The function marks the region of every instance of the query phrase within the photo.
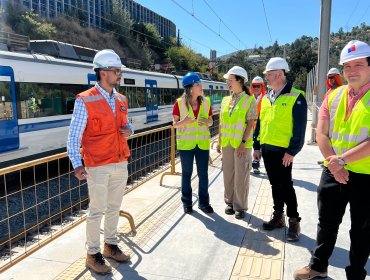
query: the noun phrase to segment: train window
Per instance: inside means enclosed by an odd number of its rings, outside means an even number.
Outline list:
[[[22,83],[16,85],[18,89],[17,94],[18,118],[23,119],[29,118],[50,116],[68,114],[72,114],[75,100],[75,95],[85,90],[83,85],[48,84]]]
[[[11,92],[11,86],[10,81],[0,81],[0,121],[3,120],[12,120],[13,118],[13,106]]]
[[[129,85],[135,85],[135,79],[132,79],[124,78],[124,84]]]

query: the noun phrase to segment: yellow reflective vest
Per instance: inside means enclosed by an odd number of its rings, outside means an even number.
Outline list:
[[[230,117],[229,112],[229,108],[232,97],[228,96],[224,97],[221,104],[220,115],[221,142],[221,147],[226,147],[230,143],[231,146],[236,149],[240,146],[244,132],[246,128],[246,119],[247,113],[250,108],[252,102],[255,96],[250,96],[246,94],[243,94],[239,101],[235,106]],[[253,141],[251,137],[246,139],[245,148],[252,148]]]
[[[292,87],[291,92],[279,95],[279,96],[272,105],[270,101],[268,94],[263,98],[261,106],[260,119],[260,128],[259,139],[261,144],[267,144],[280,147],[287,148],[289,147],[290,140],[293,135],[293,107],[299,95],[304,93],[300,90]]]
[[[334,151],[339,156],[358,145],[362,142],[370,137],[370,90],[356,103],[348,119],[345,121],[346,111],[346,105],[348,101],[348,86],[341,86],[330,93],[328,101],[328,106],[330,117],[329,137]],[[366,174],[370,174],[370,155],[357,161],[351,162],[345,165],[344,168],[356,173]]]
[[[176,141],[178,150],[193,150],[197,144],[199,148],[203,150],[210,150],[210,132],[208,127],[203,125],[203,126],[198,125],[198,120],[196,122],[177,128],[176,135]],[[190,118],[195,118],[192,108],[188,108],[184,97],[182,97],[177,99],[178,104],[180,113],[180,120],[184,119],[187,115]],[[200,107],[197,119],[201,117],[205,118],[209,118],[210,102],[209,98],[203,98],[203,101]]]

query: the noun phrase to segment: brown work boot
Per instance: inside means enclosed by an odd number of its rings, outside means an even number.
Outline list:
[[[327,272],[319,272],[314,270],[307,266],[305,267],[304,267],[295,271],[293,275],[294,279],[295,280],[308,280],[316,278],[326,278],[327,276]]]
[[[264,230],[275,230],[273,229],[281,228],[285,226],[285,216],[283,212],[274,211],[272,217],[272,219],[268,222],[264,222],[263,225],[262,224]]]
[[[113,269],[109,266],[105,264],[105,261],[101,253],[99,252],[100,253],[92,254],[87,254],[86,261],[86,267],[90,269],[94,272],[98,274],[107,274],[111,272],[112,270]]]
[[[111,258],[118,262],[125,262],[129,260],[130,258],[130,256],[129,255],[125,255],[118,246],[113,244],[109,244],[105,243],[104,247],[103,256],[107,258]]]
[[[288,230],[287,239],[289,241],[297,241],[299,240],[300,230],[300,222],[301,218],[289,218],[289,226]]]

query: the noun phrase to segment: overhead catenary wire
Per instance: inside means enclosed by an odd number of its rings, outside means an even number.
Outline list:
[[[348,24],[353,15],[357,8],[360,1],[361,0],[358,0],[355,6],[354,7],[354,8],[349,16],[345,25],[345,26],[348,32]]]
[[[170,0],[178,6],[188,14],[191,16],[206,28],[213,33],[219,37],[225,42],[233,48],[238,51],[240,50],[228,41],[220,34],[214,30],[205,23],[202,21],[192,13],[185,8],[176,1],[174,0]]]
[[[362,19],[364,18],[368,11],[370,7],[370,3],[365,10],[365,11],[361,17],[360,18],[357,24],[357,25],[361,24]]]
[[[267,16],[265,7],[264,2],[264,0],[261,0],[262,2],[264,13],[265,18],[266,22],[269,35],[270,39],[270,44],[272,44],[272,38],[269,25]]]
[[[247,44],[240,39],[233,31],[234,30],[230,29],[222,19],[214,10],[209,3],[205,0],[203,0],[204,2],[209,8],[216,16],[220,21],[220,23],[222,23],[230,32],[230,33],[234,35],[234,37],[238,40],[239,44],[240,42],[243,43],[244,47],[247,48]]]

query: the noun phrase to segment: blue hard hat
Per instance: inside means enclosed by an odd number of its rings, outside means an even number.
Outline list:
[[[194,83],[198,83],[201,82],[201,81],[199,77],[196,73],[192,72],[189,72],[183,77],[182,82],[183,87],[187,87],[193,85]]]

